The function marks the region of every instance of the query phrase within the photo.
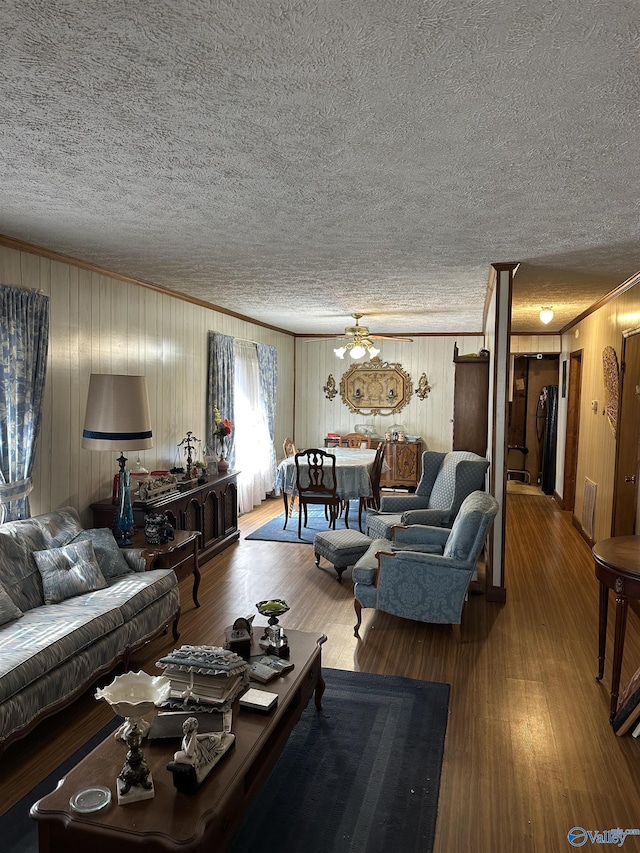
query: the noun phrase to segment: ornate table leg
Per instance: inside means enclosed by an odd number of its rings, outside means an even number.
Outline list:
[[[201,574],[198,566],[197,549],[194,559],[195,559],[195,567],[193,573],[193,585],[192,596],[195,607],[201,607],[197,596],[200,583],[201,579]]]
[[[608,612],[608,588],[604,583],[600,582],[599,607],[599,631],[598,654],[598,674],[595,681],[601,681],[604,674],[606,642],[606,635]]]
[[[317,677],[314,695],[315,706],[318,711],[321,710],[321,700],[326,686],[323,678],[321,664],[321,654],[318,657],[318,664]],[[317,644],[319,648],[327,641],[327,637],[324,633],[318,640]]]
[[[283,529],[286,529],[287,523],[289,518],[288,501],[288,496],[286,492],[283,487],[282,496],[283,494],[284,514],[284,522]]]

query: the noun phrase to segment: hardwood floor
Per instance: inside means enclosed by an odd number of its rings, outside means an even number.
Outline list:
[[[546,496],[509,494],[506,557],[507,603],[503,606],[487,603],[483,595],[471,596],[463,614],[462,643],[457,645],[449,628],[418,623],[364,610],[362,641],[355,640],[352,586],[349,572],[339,585],[332,569],[316,569],[311,546],[243,540],[213,559],[203,568],[199,610],[193,606],[189,579],[181,582],[181,642],[220,643],[223,629],[238,616],[254,613],[256,600],[282,595],[292,607],[282,624],[293,629],[325,632],[329,638],[323,649],[324,666],[451,683],[450,711],[441,784],[435,853],[510,853],[571,850],[566,833],[576,825],[592,830],[640,828],[640,739],[616,737],[608,723],[613,611],[610,618],[604,683],[596,683],[598,594],[590,551],[571,524],[570,516]],[[1,759],[0,810],[4,812],[112,716],[105,703],[95,701],[92,689],[70,708],[38,727],[31,736],[9,748]],[[623,686],[640,664],[640,631],[637,616],[629,614],[623,671]],[[241,520],[243,536],[281,511],[281,500],[270,500]],[[150,643],[138,656],[134,664],[154,672],[154,662],[173,645],[169,636]],[[627,837],[624,850],[640,850],[639,838]]]

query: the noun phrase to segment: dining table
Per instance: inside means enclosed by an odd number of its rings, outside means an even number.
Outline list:
[[[376,449],[333,447],[335,448],[325,448],[324,452],[334,456],[336,463],[336,491],[339,498],[344,503],[345,525],[348,529],[349,501],[371,496],[371,487],[370,474],[376,455]],[[289,516],[289,497],[295,497],[297,493],[296,483],[297,479],[296,473],[295,456],[290,456],[281,461],[277,468],[276,489],[282,492],[285,516],[285,527],[286,520]]]

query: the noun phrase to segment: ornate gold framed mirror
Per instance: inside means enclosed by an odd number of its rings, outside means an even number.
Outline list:
[[[386,414],[395,414],[407,405],[413,392],[412,379],[399,363],[382,362],[379,358],[373,358],[369,362],[355,364],[344,373],[340,382],[340,393],[343,401],[350,411],[364,415]]]

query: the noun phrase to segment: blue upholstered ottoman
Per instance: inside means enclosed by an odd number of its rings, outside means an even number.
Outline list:
[[[314,538],[314,550],[316,566],[320,567],[320,558],[323,557],[334,566],[338,576],[338,581],[342,581],[342,574],[347,567],[352,566],[361,558],[368,549],[372,540],[366,535],[356,530],[344,529],[342,530],[330,530],[317,533]]]

